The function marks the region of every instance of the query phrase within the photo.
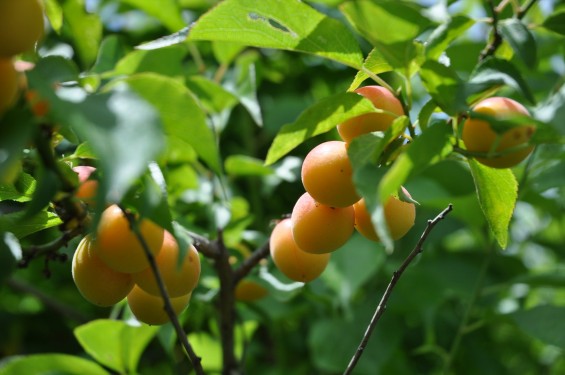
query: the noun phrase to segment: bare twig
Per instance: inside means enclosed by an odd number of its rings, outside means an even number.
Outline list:
[[[205,374],[201,364],[201,358],[197,356],[189,342],[187,336],[184,331],[173,308],[167,291],[162,278],[160,271],[157,266],[154,256],[140,231],[136,217],[128,210],[120,206],[130,225],[132,231],[140,243],[144,251],[156,280],[159,290],[164,302],[164,308],[174,328],[178,338],[187,354],[197,375],[201,375]]]
[[[189,236],[193,239],[193,244],[197,250],[205,256],[212,259],[217,259],[220,255],[220,253],[217,245],[215,242],[211,241],[205,237],[193,232],[188,232]]]
[[[446,216],[453,208],[452,204],[450,204],[443,211],[432,220],[428,220],[427,225],[419,240],[414,248],[406,258],[398,269],[393,274],[391,279],[376,309],[357,350],[343,374],[351,374],[357,363],[363,353],[373,331],[386,309],[386,305],[395,286],[405,270],[415,258],[419,254],[423,251],[423,245],[428,236],[431,231],[439,221],[443,220]]]
[[[530,9],[537,1],[538,0],[530,0],[521,7],[520,8],[516,14],[516,18],[521,19],[523,18]]]
[[[234,284],[236,284],[248,274],[260,261],[268,256],[270,250],[268,241],[259,248],[254,251],[249,257],[245,259],[239,267],[234,272]]]
[[[487,0],[486,2],[491,13],[492,21],[492,29],[493,35],[491,40],[485,47],[481,52],[479,56],[479,63],[483,62],[486,58],[493,55],[502,43],[503,40],[502,37],[498,31],[498,13],[495,8],[492,0]]]

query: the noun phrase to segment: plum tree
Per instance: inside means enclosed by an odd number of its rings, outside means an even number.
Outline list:
[[[133,273],[141,271],[150,266],[143,248],[140,242],[132,231],[128,220],[125,216],[120,207],[116,205],[111,205],[103,211],[96,231],[98,247],[96,247],[98,256],[112,268],[118,272]],[[140,231],[151,252],[156,256],[160,252],[164,236],[164,229],[147,219],[143,219],[139,224]]]
[[[472,112],[470,116],[463,124],[462,139],[468,151],[487,153],[493,151],[496,153],[503,153],[503,155],[493,155],[493,157],[477,157],[476,160],[485,165],[495,168],[509,168],[515,166],[529,155],[533,150],[533,146],[527,146],[528,142],[535,130],[535,125],[529,125],[514,127],[499,135],[493,130],[491,125],[488,121],[474,117]],[[504,119],[512,116],[521,115],[529,116],[528,110],[522,105],[516,101],[505,97],[491,97],[481,101],[474,106],[473,111],[484,115],[492,116],[497,119]],[[516,150],[509,150],[516,147]]]
[[[301,173],[302,181],[306,191],[318,202],[328,206],[337,207],[346,207],[351,205],[360,199],[357,193],[352,177],[353,171],[347,152],[347,146],[345,142],[339,141],[329,141],[320,144],[313,148],[306,156],[303,163]]]
[[[0,115],[15,103],[17,98],[19,81],[18,78],[18,74],[14,66],[13,61],[9,58],[0,58]]]
[[[83,201],[88,204],[94,204],[94,200],[96,196],[98,187],[98,181],[89,179],[91,175],[97,168],[90,166],[76,166],[72,168],[78,175],[79,185],[76,191],[75,196]]]
[[[394,241],[401,238],[414,226],[416,212],[414,203],[405,202],[392,195],[384,205],[384,215],[387,227],[391,237]],[[360,234],[371,240],[379,242],[380,239],[372,223],[370,214],[367,209],[365,200],[362,199],[353,205],[355,213],[355,227]],[[406,189],[402,187],[404,194],[409,197],[411,196]]]
[[[318,202],[308,193],[304,193],[297,201],[294,206],[291,214],[293,238],[299,248],[304,251],[316,254],[332,252],[345,244],[352,234],[354,230],[354,211],[353,206],[343,207],[344,208],[326,206]]]
[[[236,286],[235,291],[235,296],[236,300],[244,302],[252,302],[264,298],[268,293],[267,288],[252,280],[248,280],[244,279],[239,282]]]
[[[134,283],[130,274],[115,271],[103,262],[96,254],[96,244],[90,235],[86,235],[80,242],[74,254],[72,262],[72,277],[77,288],[86,300],[96,305],[105,307],[114,305],[126,297],[133,287]]]
[[[199,255],[196,248],[190,244],[180,264],[178,259],[181,255],[178,244],[171,232],[165,231],[162,245],[158,255],[155,259],[156,264],[160,271],[163,281],[168,292],[171,297],[179,297],[192,291],[197,285],[200,275],[201,267]],[[135,283],[147,293],[158,296],[160,292],[155,276],[151,268],[149,267],[132,275]]]
[[[9,57],[19,54],[32,49],[37,41],[42,37],[44,30],[43,8],[39,0],[2,0],[0,3],[0,56]]]
[[[387,89],[383,87],[374,85],[358,88],[355,92],[365,97],[371,101],[375,107],[382,110],[384,112],[364,114],[350,119],[337,126],[338,133],[344,141],[348,143],[353,139],[363,134],[376,131],[385,131],[392,123],[396,117],[405,115],[401,102]]]
[[[272,232],[269,242],[271,256],[277,268],[290,279],[300,282],[308,282],[313,280],[319,276],[325,270],[330,258],[331,253],[319,254],[314,254],[303,251],[294,240],[291,219],[287,218],[277,223]]]
[[[169,318],[164,307],[165,303],[162,297],[149,294],[135,284],[133,288],[127,296],[127,302],[132,312],[138,320],[150,325],[161,325],[169,322]],[[178,315],[187,307],[191,297],[191,293],[174,298],[170,298],[170,302],[175,313]]]

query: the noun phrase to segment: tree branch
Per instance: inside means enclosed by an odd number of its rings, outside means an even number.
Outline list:
[[[191,237],[193,241],[193,245],[197,248],[197,250],[205,256],[212,259],[216,259],[220,256],[220,252],[216,243],[210,240],[205,237],[193,232],[189,231],[188,233],[190,237]]]
[[[159,290],[164,302],[164,308],[169,318],[172,323],[178,338],[187,354],[192,364],[195,371],[198,375],[203,375],[205,374],[201,364],[201,358],[197,356],[189,342],[187,336],[184,331],[173,308],[167,291],[162,278],[160,271],[157,266],[154,256],[140,231],[136,217],[128,210],[120,206],[130,225],[132,231],[140,243],[149,262],[152,271],[155,276]]]
[[[485,47],[481,52],[479,56],[479,63],[481,63],[488,57],[493,55],[502,43],[502,37],[498,31],[498,11],[496,10],[492,0],[487,0],[486,2],[491,13],[492,21],[492,28],[493,34],[492,39]]]
[[[343,374],[346,375],[351,374],[357,363],[363,353],[373,331],[386,309],[386,305],[395,286],[406,269],[415,258],[419,254],[423,251],[423,245],[428,236],[431,231],[439,221],[443,220],[446,216],[453,208],[452,204],[449,204],[443,211],[432,220],[428,220],[427,225],[419,240],[414,248],[406,258],[398,269],[393,274],[391,279],[376,309],[357,350]]]
[[[245,259],[242,263],[234,272],[234,286],[250,272],[260,261],[268,256],[270,250],[269,246],[269,242],[267,242],[259,248],[254,251],[249,257]]]

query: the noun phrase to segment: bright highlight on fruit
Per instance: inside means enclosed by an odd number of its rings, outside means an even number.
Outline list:
[[[271,256],[277,268],[289,278],[295,281],[306,283],[315,279],[325,270],[330,258],[330,254],[314,254],[306,252],[299,248],[293,237],[291,220],[287,218],[279,222],[272,231],[269,244]]]
[[[354,230],[354,210],[352,206],[342,208],[326,206],[317,202],[308,193],[304,193],[297,201],[294,207],[291,215],[292,225],[292,233],[298,247],[304,251],[315,254],[328,253],[337,249],[347,242]]]
[[[381,113],[369,113],[352,118],[337,126],[338,133],[344,141],[348,143],[360,135],[376,131],[383,131],[387,130],[396,118],[405,114],[401,102],[387,89],[383,87],[374,85],[358,88],[355,92],[365,97],[371,101],[375,107],[384,111]]]
[[[88,234],[80,242],[74,254],[72,262],[72,276],[77,288],[86,300],[98,306],[106,307],[114,305],[126,297],[133,287],[134,283],[130,274],[118,272],[107,266],[96,254],[97,253],[96,244]]]
[[[195,247],[190,245],[181,263],[179,264],[180,253],[178,244],[173,235],[169,231],[164,231],[164,239],[160,250],[155,260],[168,293],[170,297],[178,297],[190,293],[197,285],[200,275],[201,267],[199,255]],[[154,273],[150,267],[132,275],[135,283],[146,292],[156,296],[160,296],[160,291]]]
[[[415,220],[415,204],[402,201],[395,196],[391,196],[384,205],[384,216],[390,235],[393,240],[397,240],[401,238],[413,227]],[[366,206],[365,200],[363,199],[353,205],[355,212],[355,227],[360,234],[369,239],[379,243],[380,239],[372,223],[371,218]],[[402,187],[404,195],[411,197],[406,189]]]
[[[149,267],[149,262],[140,242],[132,231],[130,225],[121,208],[116,205],[112,205],[103,212],[100,219],[97,230],[97,255],[112,268],[117,271],[127,273],[132,273],[139,272]],[[156,256],[160,252],[164,236],[164,230],[160,227],[149,220],[143,219],[139,224],[140,231],[152,254]]]
[[[136,285],[127,296],[127,302],[132,312],[138,320],[150,325],[161,325],[170,321],[165,309],[165,302],[161,296],[155,296],[147,293]],[[171,305],[177,316],[187,307],[191,297],[191,293],[175,298],[170,298]]]
[[[345,142],[337,141],[329,141],[320,144],[312,149],[307,155],[304,160],[301,173],[302,181],[306,191],[318,202],[325,205],[333,207],[346,207],[351,205],[360,199],[356,191],[352,176],[353,172],[352,167],[347,152],[347,147]]]
[[[487,121],[475,118],[472,113],[470,118],[466,120],[463,126],[462,139],[468,151],[486,153],[493,151],[496,153],[503,153],[503,155],[490,157],[489,158],[477,157],[476,160],[485,165],[495,168],[509,168],[516,165],[527,157],[532,152],[534,147],[527,145],[535,130],[535,125],[529,125],[511,128],[499,136],[492,128],[491,124]],[[529,116],[529,113],[525,107],[519,103],[511,99],[502,97],[492,97],[479,102],[473,109],[474,112],[494,117],[498,119],[503,119],[513,115],[522,115]],[[509,151],[515,147],[516,151]]]
[[[44,28],[43,9],[39,0],[0,0],[0,56],[7,57],[11,57],[33,49],[34,45],[43,36]]]

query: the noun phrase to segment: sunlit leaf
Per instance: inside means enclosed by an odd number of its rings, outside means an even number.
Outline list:
[[[466,100],[466,95],[464,82],[460,79],[454,70],[438,62],[432,60],[428,60],[421,66],[420,75],[424,85],[434,101],[443,111],[450,115],[454,115],[467,109]]]
[[[181,29],[186,26],[186,25],[181,16],[181,11],[176,0],[162,0],[158,1],[148,0],[121,0],[122,2],[127,3],[139,9],[156,18],[166,27],[171,31],[176,31]]]
[[[242,155],[232,155],[226,158],[225,165],[225,170],[228,175],[238,176],[253,175],[257,176],[266,175],[272,174],[273,172],[271,168],[265,166],[262,160]]]
[[[456,15],[446,23],[439,26],[431,33],[426,43],[426,55],[429,59],[434,60],[438,59],[445,50],[446,50],[450,43],[459,37],[473,25],[475,21],[463,15]]]
[[[561,8],[550,14],[544,21],[542,25],[543,27],[556,33],[565,36],[565,8]]]
[[[0,367],[0,375],[7,375],[36,374],[48,374],[81,375],[87,374],[92,375],[109,375],[110,373],[94,362],[80,357],[64,354],[35,354],[25,356],[17,357]]]
[[[76,47],[78,53],[84,65],[89,65],[95,61],[102,36],[103,26],[98,14],[91,14],[86,12],[83,1],[66,1],[62,3],[63,15],[63,31],[72,38]]]
[[[29,235],[40,231],[49,228],[56,226],[62,223],[61,219],[56,214],[46,211],[40,212],[30,217],[25,216],[25,210],[13,213],[0,215],[0,232],[11,232],[19,239],[23,238]]]
[[[504,38],[511,46],[516,53],[524,62],[528,68],[533,69],[537,63],[537,45],[533,36],[526,26],[522,21],[515,18],[510,18],[500,21],[499,26],[500,32]]]

